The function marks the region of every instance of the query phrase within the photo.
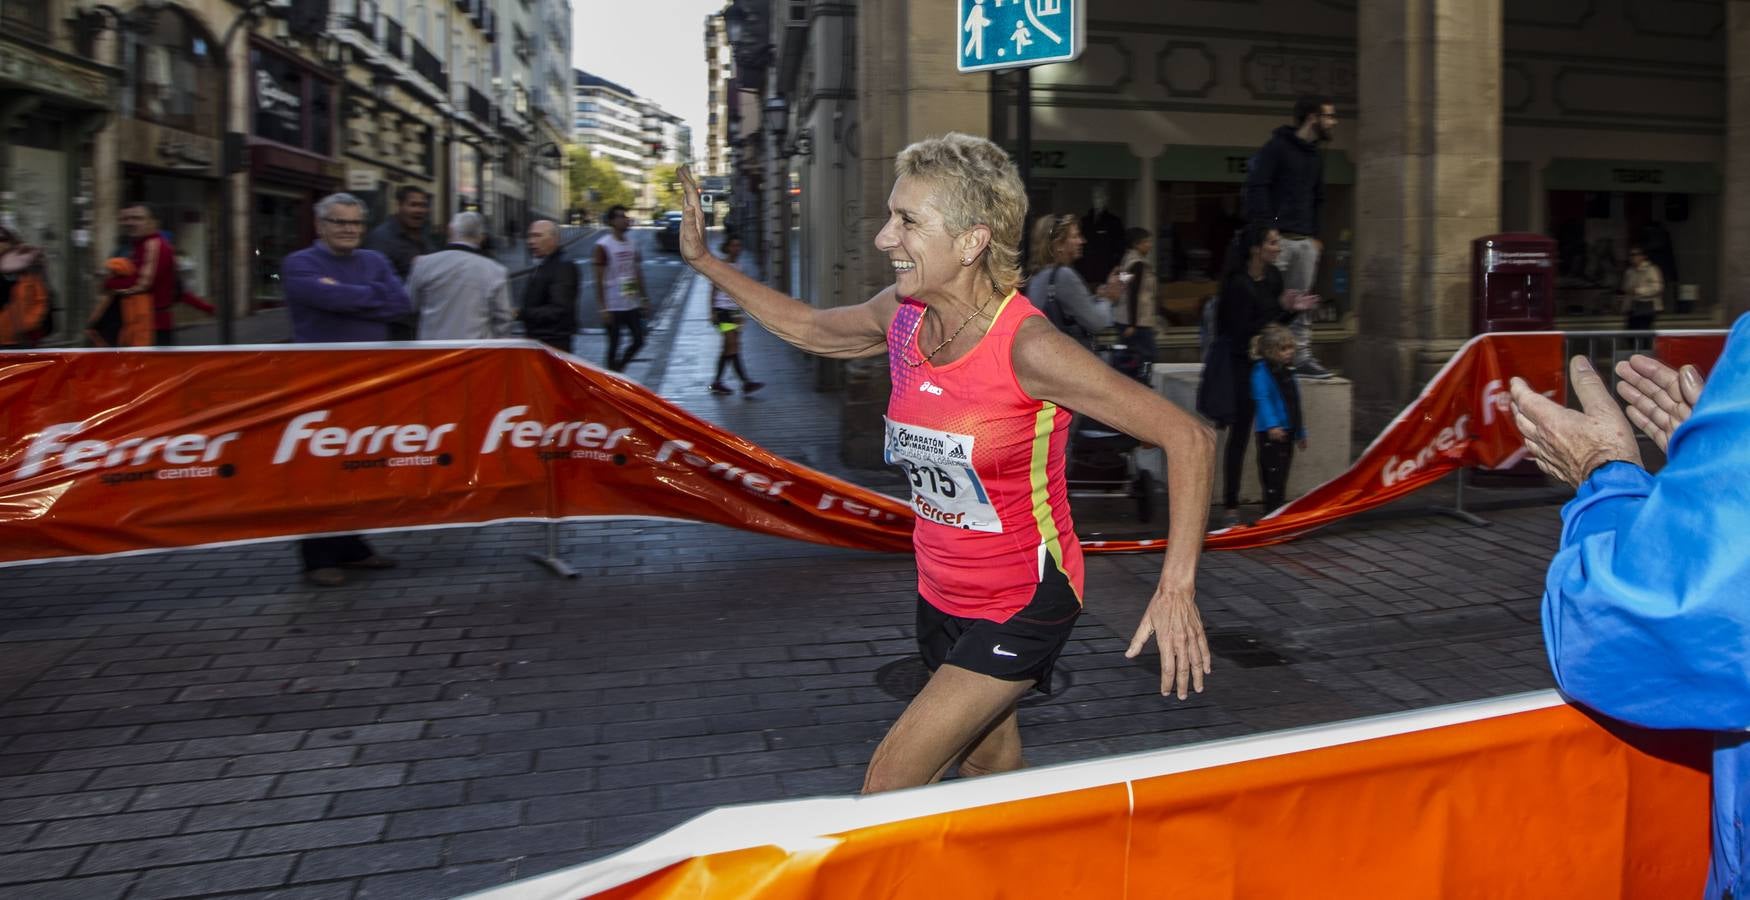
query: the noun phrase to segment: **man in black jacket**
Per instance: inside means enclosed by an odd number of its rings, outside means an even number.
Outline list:
[[[404,284],[408,279],[414,258],[434,252],[438,249],[428,230],[432,195],[417,186],[404,184],[395,193],[397,207],[394,215],[386,219],[366,235],[361,247],[379,252],[388,258],[396,274]],[[389,339],[397,341],[414,340],[417,330],[416,311],[403,319],[389,323]]]
[[[1250,162],[1243,190],[1247,220],[1265,223],[1279,230],[1282,249],[1275,266],[1283,273],[1285,289],[1290,292],[1309,292],[1314,282],[1323,243],[1317,238],[1325,193],[1319,144],[1330,141],[1337,120],[1331,101],[1323,96],[1303,96],[1296,101],[1293,124],[1278,127]],[[1300,313],[1290,326],[1296,340],[1295,372],[1303,377],[1328,378],[1332,374],[1311,355],[1310,313]]]
[[[567,353],[572,352],[572,338],[577,326],[577,303],[579,280],[578,267],[561,252],[559,227],[551,220],[538,220],[530,225],[527,234],[527,243],[532,255],[542,261],[527,280],[521,301],[520,316],[528,336]]]

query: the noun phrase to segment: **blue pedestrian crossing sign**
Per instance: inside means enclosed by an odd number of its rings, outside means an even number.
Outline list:
[[[1085,48],[1086,0],[957,0],[958,70],[963,73],[1027,67],[1075,60]]]

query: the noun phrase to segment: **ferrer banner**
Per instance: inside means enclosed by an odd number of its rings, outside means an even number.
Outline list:
[[[531,343],[492,346],[435,343],[403,347],[346,345],[198,350],[0,352],[0,564],[360,531],[472,525],[511,520],[654,517],[710,522],[812,542],[885,552],[907,552],[913,520],[911,506],[783,459],[666,403],[636,384]],[[1507,384],[1517,374],[1550,396],[1565,397],[1564,337],[1560,332],[1482,335],[1469,341],[1349,469],[1255,525],[1210,534],[1209,549],[1236,549],[1280,542],[1406,495],[1461,467],[1504,468],[1523,459],[1523,444],[1510,415]],[[1658,353],[1708,369],[1723,343],[1724,333],[1659,335]],[[1160,550],[1164,540],[1084,542],[1094,552]]]
[[[543,519],[648,516],[713,522],[813,542],[893,552],[910,550],[908,506],[785,460],[659,400],[638,385],[531,344],[489,347],[435,344],[404,348],[323,346],[181,351],[33,352],[0,354],[0,564],[353,531]]]

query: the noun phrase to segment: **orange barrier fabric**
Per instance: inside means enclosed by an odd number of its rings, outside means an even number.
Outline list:
[[[432,346],[0,353],[0,563],[108,554],[326,533],[547,518],[655,516],[713,522],[808,541],[890,552],[910,551],[908,506],[778,457],[658,399],[636,384],[532,344],[491,347]]]
[[[812,848],[790,852],[769,846],[695,857],[591,896],[616,900],[1003,897],[1124,898],[1342,898],[1573,897],[1662,899],[1699,896],[1708,863],[1707,739],[1694,733],[1613,733],[1570,706],[1555,707],[1017,801],[969,807],[829,835]]]

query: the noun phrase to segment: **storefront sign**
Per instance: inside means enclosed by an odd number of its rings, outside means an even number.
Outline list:
[[[1126,144],[1102,142],[1060,142],[1044,141],[1031,144],[1031,175],[1040,178],[1068,178],[1137,179],[1141,163]],[[1005,148],[1013,157],[1017,148],[1010,143]]]
[[[1723,180],[1715,164],[1702,162],[1674,162],[1558,158],[1550,160],[1543,173],[1544,190],[1563,190],[1716,194],[1722,191]]]
[[[113,70],[88,62],[65,59],[13,43],[0,34],[0,88],[11,83],[48,95],[56,100],[105,109],[111,109],[113,88],[110,74]]]
[[[347,190],[353,192],[363,192],[376,190],[378,183],[382,180],[383,174],[380,169],[358,167],[354,166],[348,170],[346,182]]]
[[[1251,159],[1260,147],[1236,147],[1172,145],[1156,160],[1155,175],[1158,180],[1177,182],[1220,182],[1239,183],[1245,180]],[[1355,168],[1344,150],[1326,149],[1321,151],[1325,184],[1349,185],[1355,182]]]

